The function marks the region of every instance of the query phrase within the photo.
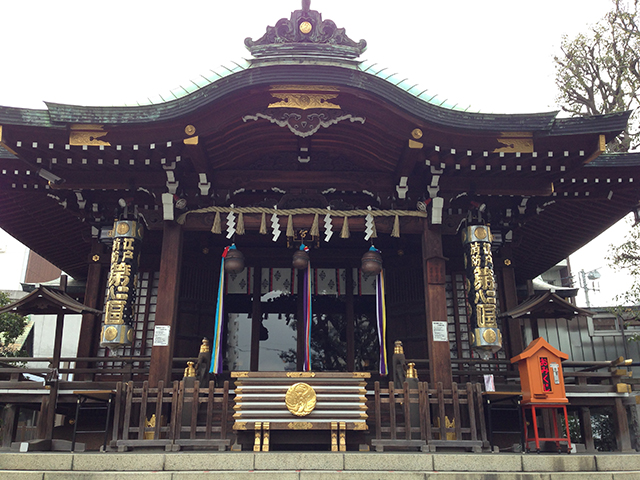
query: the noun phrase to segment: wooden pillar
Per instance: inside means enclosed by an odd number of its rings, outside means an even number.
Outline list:
[[[84,304],[91,308],[97,309],[100,304],[100,297],[104,294],[102,282],[103,271],[102,260],[102,256],[104,252],[104,247],[95,239],[92,246],[84,299]],[[82,319],[77,352],[77,357],[90,357],[95,355],[99,339],[98,332],[100,324],[95,315],[91,314],[83,314]],[[80,374],[78,380],[92,380],[91,374]],[[78,362],[77,368],[85,368],[89,366],[86,362]]]
[[[49,407],[50,395],[42,395],[41,404],[36,427],[36,439],[40,440],[50,438],[53,436],[47,434],[50,429],[48,427],[48,413]]]
[[[252,324],[251,329],[251,342],[250,365],[250,371],[259,371],[260,332],[262,324],[261,291],[261,285],[262,279],[261,277],[262,269],[260,265],[256,265],[254,269],[253,282]]]
[[[152,347],[149,378],[149,387],[157,387],[159,380],[163,381],[168,385],[171,381],[171,373],[174,343],[176,332],[178,302],[180,282],[180,276],[182,253],[183,234],[181,226],[171,221],[165,221],[163,235],[155,323],[155,327],[163,326],[169,328],[169,339],[166,345],[155,345],[155,339]]]
[[[53,380],[57,382],[57,372],[60,366],[60,362],[63,337],[64,313],[59,313],[56,318],[56,325],[54,339],[53,358],[50,367],[51,368],[55,369],[56,378]],[[64,293],[66,293],[67,285],[67,275],[61,275],[60,280],[60,290]]]
[[[425,306],[427,329],[427,340],[429,359],[430,383],[434,385],[441,381],[445,390],[452,387],[452,373],[447,324],[445,261],[442,252],[442,238],[439,225],[430,227],[425,218],[422,239],[423,270],[425,289]]]
[[[0,428],[1,433],[2,431],[2,440],[0,444],[0,447],[7,450],[10,449],[11,445],[16,433],[17,429],[19,414],[19,407],[14,404],[6,404],[2,410],[2,422]]]
[[[593,436],[593,431],[591,423],[591,415],[589,407],[580,407],[581,431],[587,454],[588,453],[594,453],[597,451],[595,447]]]
[[[354,302],[353,287],[354,289],[353,272],[353,268],[348,264],[346,271],[345,291],[346,295],[345,316],[346,314],[346,332],[347,354],[346,360],[347,364],[347,371],[355,372],[355,325]],[[339,269],[337,273],[339,276]]]
[[[515,271],[511,262],[511,250],[508,246],[502,247],[502,255],[501,282],[503,297],[503,311],[507,311],[513,309],[518,305],[517,288],[515,277]],[[507,336],[509,344],[509,355],[514,356],[519,355],[524,349],[524,343],[521,324],[522,320],[514,319],[506,319]],[[508,261],[508,266],[504,261]]]
[[[614,427],[617,445],[619,451],[626,453],[634,451],[631,445],[629,423],[626,408],[620,397],[614,399]]]

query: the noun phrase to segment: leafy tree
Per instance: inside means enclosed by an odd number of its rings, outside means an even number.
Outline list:
[[[607,259],[616,270],[625,272],[632,278],[633,282],[629,289],[617,295],[615,298],[617,305],[609,310],[620,319],[625,327],[631,323],[637,323],[640,319],[640,227],[637,223],[635,226],[631,227],[626,235],[623,243],[616,246],[612,245]],[[628,338],[636,341],[640,340],[640,335],[636,334],[631,334]]]
[[[13,313],[0,314],[0,357],[15,357],[26,356],[26,352],[16,351],[14,344],[19,336],[23,333],[28,321],[26,317]],[[11,301],[6,293],[0,291],[0,307],[8,305]]]
[[[556,69],[556,84],[559,90],[557,100],[563,110],[575,116],[592,116],[634,110],[628,128],[607,147],[611,152],[624,152],[640,147],[640,0],[613,0],[613,9],[602,19],[585,33],[581,33],[574,38],[563,37],[560,54],[554,58]]]

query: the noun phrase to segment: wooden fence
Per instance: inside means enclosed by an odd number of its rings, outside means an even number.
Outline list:
[[[225,381],[222,388],[216,388],[213,381],[203,388],[197,380],[193,382],[176,381],[168,388],[160,381],[157,388],[151,388],[146,380],[140,388],[131,383],[117,383],[112,445],[123,451],[131,447],[146,446],[164,446],[166,450],[178,450],[184,446],[217,448],[223,450],[231,443],[228,437],[230,417],[229,381]]]
[[[462,389],[454,382],[451,389],[445,389],[440,382],[432,389],[427,382],[416,382],[412,389],[406,381],[402,390],[396,390],[393,383],[389,383],[387,388],[381,388],[380,382],[375,382],[373,401],[371,407],[374,413],[374,422],[373,429],[375,437],[370,442],[378,451],[383,451],[385,447],[400,448],[419,448],[424,451],[434,451],[440,447],[463,447],[478,452],[484,447],[489,447],[480,384],[467,383]]]
[[[233,420],[233,393],[229,391],[229,382],[225,381],[221,388],[216,388],[212,382],[202,388],[198,382],[176,381],[167,388],[160,382],[157,388],[151,388],[146,381],[139,387],[131,383],[117,383],[111,446],[121,451],[136,447],[163,447],[167,450],[178,450],[183,447],[195,447],[225,449],[232,443],[234,432],[230,427]],[[488,445],[482,403],[480,385],[468,383],[461,389],[454,383],[451,389],[444,389],[441,383],[432,389],[427,382],[416,383],[417,388],[410,388],[407,382],[402,390],[395,390],[392,382],[382,388],[380,382],[375,382],[373,391],[367,395],[372,445],[381,452],[385,448],[434,450],[440,447],[462,447],[477,451]]]

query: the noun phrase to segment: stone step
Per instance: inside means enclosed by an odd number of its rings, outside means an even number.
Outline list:
[[[190,480],[216,478],[231,479],[252,478],[280,480],[350,479],[373,480],[401,479],[406,480],[483,480],[489,478],[493,480],[623,480],[640,479],[640,454],[561,455],[529,454],[468,454],[388,453],[246,452],[190,452],[162,453],[136,451],[120,453],[0,453],[0,480],[106,480],[111,479]]]

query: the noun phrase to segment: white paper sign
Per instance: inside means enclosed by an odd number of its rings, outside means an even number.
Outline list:
[[[484,375],[484,377],[485,391],[490,392],[495,392],[495,387],[494,378],[493,374],[486,374],[488,375]]]
[[[433,342],[444,342],[448,341],[447,322],[443,321],[432,321]]]
[[[170,325],[155,325],[154,331],[153,346],[169,346],[170,330]]]

